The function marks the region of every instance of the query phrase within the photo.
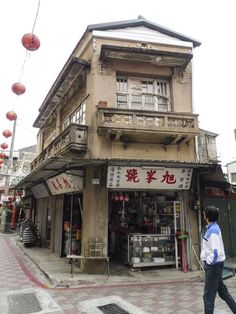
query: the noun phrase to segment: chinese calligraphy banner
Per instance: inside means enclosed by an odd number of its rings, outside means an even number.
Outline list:
[[[151,168],[134,167],[108,166],[107,181],[107,188],[116,188],[139,189],[150,189],[183,190],[188,190],[190,187],[192,175],[192,168],[163,168],[155,167]]]
[[[70,174],[64,173],[49,179],[46,181],[52,195],[67,193],[71,192],[80,191],[83,189],[84,182],[83,177],[75,176]]]

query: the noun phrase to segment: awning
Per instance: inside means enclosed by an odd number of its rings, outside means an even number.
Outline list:
[[[36,168],[16,185],[15,184],[14,189],[25,189],[30,188],[36,185],[46,181],[48,179],[64,172],[70,171],[71,174],[77,175],[77,172],[83,167],[85,163],[84,160],[71,160],[59,157],[51,157],[46,160]]]
[[[199,173],[201,182],[204,184],[209,186],[210,185],[227,188],[231,185],[230,184],[227,180],[222,170],[222,168],[220,164],[213,165],[215,166],[209,168],[207,172],[203,171],[202,173]]]
[[[29,174],[18,183],[14,187],[14,189],[25,189],[30,188],[47,180],[53,177],[62,173],[69,172],[74,175],[78,175],[78,171],[89,165],[98,166],[106,165],[107,166],[111,165],[146,166],[153,166],[172,167],[179,168],[183,167],[188,168],[198,168],[203,169],[215,166],[213,164],[205,163],[200,163],[180,161],[149,160],[125,159],[95,159],[91,160],[81,159],[70,159],[64,158],[60,156],[53,156],[46,160],[36,168]]]

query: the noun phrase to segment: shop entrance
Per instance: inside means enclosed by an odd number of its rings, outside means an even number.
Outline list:
[[[119,191],[119,192],[109,192],[109,256],[121,261],[133,267],[166,266],[178,267],[178,249],[176,236],[176,232],[180,225],[180,213],[182,204],[178,199],[178,192],[168,191],[158,193],[155,191]]]
[[[63,234],[62,257],[70,254],[81,255],[81,246],[82,224],[82,219],[83,213],[82,206],[82,193],[73,193],[69,194],[65,194],[64,198],[63,221]]]

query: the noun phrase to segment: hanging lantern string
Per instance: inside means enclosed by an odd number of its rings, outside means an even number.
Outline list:
[[[40,6],[40,0],[38,2],[38,6],[35,18],[32,30],[32,35],[34,32],[35,27],[39,12]]]
[[[26,50],[25,58],[22,66],[21,69],[19,80],[19,82],[14,83],[12,86],[12,91],[18,96],[24,94],[25,90],[25,86],[20,82],[23,74],[26,63],[30,56],[30,51],[33,51],[38,49],[40,45],[40,43],[39,39],[35,34],[34,36],[34,31],[39,13],[40,5],[40,0],[38,0],[38,4],[32,30],[31,37],[28,37],[29,34],[25,34],[22,39],[22,43]],[[16,121],[17,117],[16,113],[13,111],[6,114],[7,118],[11,121],[15,121],[13,123],[13,130],[6,133],[7,132],[3,133],[9,137],[11,132],[11,143],[10,147],[9,156],[6,167],[6,174],[5,172],[6,177],[5,180],[4,195],[7,196],[9,191],[10,185],[10,177],[8,174],[12,171],[13,161],[14,147],[16,128]],[[0,146],[3,150],[8,148],[8,144],[3,142]],[[25,36],[26,35],[26,39]]]
[[[19,79],[19,81],[20,83],[24,72],[24,70],[27,60],[30,58],[30,54],[29,50],[26,49],[25,59],[24,60],[23,65],[22,65],[20,74]],[[40,5],[41,0],[39,0],[38,3],[37,9],[33,25],[32,29],[32,33],[33,35],[34,31],[36,24],[39,13]]]
[[[19,77],[19,81],[20,83],[24,72],[24,70],[25,66],[28,59],[30,59],[30,53],[26,48],[25,58],[22,65]]]
[[[40,45],[40,41],[39,41],[38,37],[33,34],[36,24],[39,13],[40,5],[40,0],[38,0],[38,4],[36,13],[34,21],[31,36],[31,38],[27,36],[31,34],[26,34],[25,34],[22,39],[22,43],[23,45],[26,49],[25,56],[21,69],[19,77],[19,81],[13,84],[12,86],[12,90],[17,96],[24,94],[25,90],[25,87],[21,82],[22,77],[24,72],[25,66],[27,62],[30,57],[30,51],[33,51],[38,49]],[[14,136],[12,136],[12,149],[14,144],[14,139],[13,141]],[[23,43],[23,39],[25,35],[26,35],[26,43],[25,44],[25,40]],[[15,131],[16,121],[14,121],[14,130],[13,134]],[[15,113],[13,109],[12,111],[14,113]]]

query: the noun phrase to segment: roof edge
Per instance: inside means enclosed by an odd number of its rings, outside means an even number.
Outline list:
[[[137,26],[141,26],[139,25],[145,26],[151,29],[156,30],[162,33],[185,41],[192,42],[194,47],[194,48],[200,46],[201,44],[202,43],[192,38],[177,32],[173,31],[172,30],[147,20],[142,17],[137,18],[139,19],[125,20],[105,23],[93,24],[87,26],[86,32],[91,32],[94,30],[106,30],[123,28]]]

